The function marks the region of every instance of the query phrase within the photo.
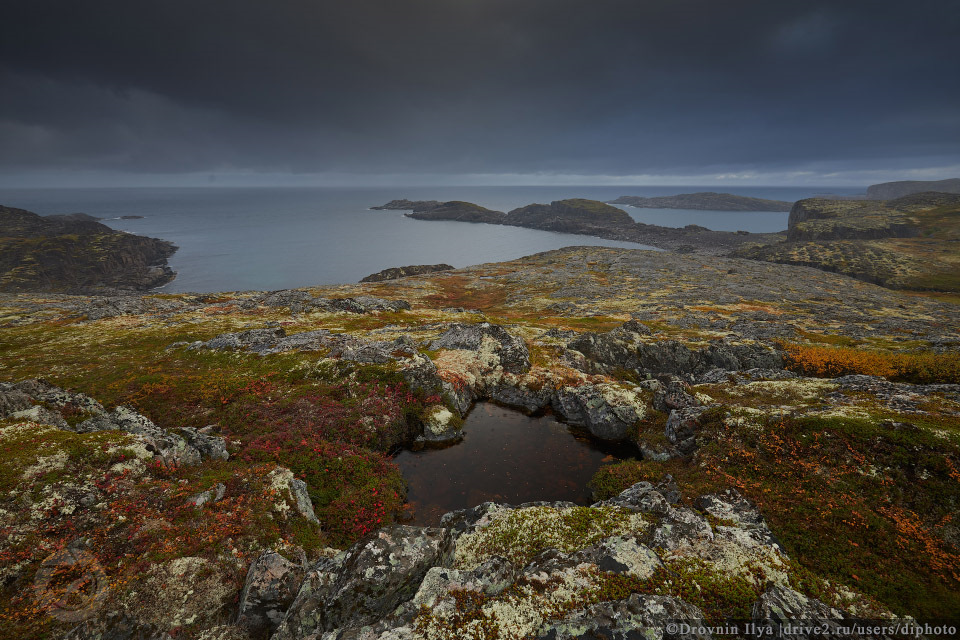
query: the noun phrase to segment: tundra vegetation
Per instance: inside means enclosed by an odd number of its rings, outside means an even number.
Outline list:
[[[712,621],[752,617],[783,590],[849,613],[947,619],[960,610],[960,326],[960,308],[948,299],[907,294],[823,270],[751,260],[576,246],[500,263],[368,283],[290,291],[103,297],[38,293],[0,294],[0,636],[22,638],[105,637],[110,628],[174,638],[299,638],[366,625],[392,625],[412,637],[571,637],[574,628],[599,628],[603,619],[646,619],[651,606]],[[394,526],[403,514],[404,480],[389,456],[399,448],[455,434],[472,401],[488,398],[529,412],[551,411],[594,437],[635,441],[639,459],[606,466],[591,481],[596,505],[488,505],[448,516],[433,530]],[[102,587],[93,617],[83,621],[53,614],[49,593],[83,578],[75,565],[36,586],[57,553],[95,558]],[[254,564],[272,559],[293,584],[268,622],[253,624]],[[389,567],[363,564],[396,548],[415,549]],[[383,585],[350,583],[367,566]]]

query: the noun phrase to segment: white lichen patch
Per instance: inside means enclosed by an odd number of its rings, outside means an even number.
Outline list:
[[[588,547],[605,538],[644,531],[649,525],[643,515],[615,507],[573,507],[567,508],[532,507],[523,509],[495,511],[487,514],[487,521],[474,532],[461,536],[457,541],[454,562],[455,568],[467,570],[475,568],[496,554],[520,565],[547,547],[569,552]]]
[[[758,579],[755,573],[755,569],[761,569],[765,579],[784,586],[789,586],[789,569],[786,556],[770,545],[761,543],[752,536],[749,531],[739,527],[715,526],[713,540],[684,539],[680,546],[661,556],[664,562],[676,560],[693,560],[705,562],[712,569],[724,575],[735,577],[743,577],[753,581]]]
[[[865,419],[871,418],[871,413],[864,407],[853,405],[838,405],[824,411],[816,412],[812,415],[825,418],[842,418]]]
[[[442,405],[435,405],[426,412],[424,423],[425,429],[435,436],[441,436],[451,429],[452,424],[454,421],[454,414],[446,407]]]
[[[69,460],[68,454],[64,451],[59,451],[51,455],[39,457],[35,463],[25,469],[22,475],[22,479],[27,480],[33,477],[45,474],[52,471],[61,470],[66,466]]]
[[[743,390],[764,393],[774,397],[799,399],[805,401],[812,401],[821,399],[828,393],[836,389],[837,385],[828,379],[818,378],[793,378],[793,379],[770,381],[756,381],[743,385]]]
[[[59,430],[53,426],[30,421],[17,421],[12,423],[0,424],[0,441],[17,439],[23,436],[28,435],[35,438],[47,432]]]
[[[582,564],[548,574],[544,573],[528,576],[527,584],[517,585],[507,593],[485,602],[471,620],[460,620],[452,598],[441,601],[431,609],[429,615],[421,616],[415,623],[419,636],[428,640],[485,640],[493,636],[503,640],[519,640],[532,637],[550,620],[579,605],[585,606],[590,596],[598,587],[597,574],[593,565]]]

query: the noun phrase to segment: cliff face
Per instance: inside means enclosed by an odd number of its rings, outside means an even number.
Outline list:
[[[886,203],[873,201],[841,201],[822,199],[809,199],[797,202],[791,210],[788,220],[788,241],[802,241],[852,239],[871,239],[893,237],[910,237],[920,232],[917,226],[899,207],[897,202]]]
[[[735,252],[736,256],[781,263],[807,266],[842,273],[861,280],[895,288],[947,291],[960,291],[960,251],[955,247],[960,235],[960,195],[927,192],[886,201],[842,201],[816,198],[797,202],[790,212],[786,242],[764,246],[743,247]]]
[[[613,204],[623,204],[640,208],[658,208],[725,211],[789,211],[792,205],[790,202],[741,196],[726,193],[708,192],[700,192],[689,194],[681,194],[670,196],[648,198],[635,196],[622,196],[609,202]]]
[[[176,251],[176,247],[168,241],[118,232],[84,214],[74,214],[62,216],[42,216],[20,209],[0,207],[0,291],[15,292],[33,291],[76,292],[113,289],[130,290],[147,290],[170,282],[176,275],[166,264],[166,259]]]
[[[867,197],[872,199],[885,200],[898,198],[908,195],[925,192],[938,192],[960,194],[960,178],[935,181],[902,181],[882,183],[870,186],[867,190]]]

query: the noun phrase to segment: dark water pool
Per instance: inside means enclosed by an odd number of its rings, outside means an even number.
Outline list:
[[[489,403],[478,403],[466,418],[463,441],[447,448],[400,452],[394,459],[408,482],[408,514],[411,524],[427,526],[438,524],[441,516],[448,511],[471,507],[486,501],[494,501],[514,504],[542,500],[552,501],[563,500],[584,504],[592,502],[587,484],[597,470],[606,464],[635,457],[636,451],[632,445],[603,443],[572,433],[570,428],[549,416],[533,417]]]

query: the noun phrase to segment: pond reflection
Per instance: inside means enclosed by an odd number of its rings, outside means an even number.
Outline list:
[[[590,505],[590,491],[587,484],[595,472],[605,464],[635,457],[636,449],[630,444],[605,443],[571,432],[570,428],[549,416],[533,417],[489,403],[477,403],[466,419],[463,441],[447,448],[400,452],[394,459],[408,483],[408,523],[425,526],[437,525],[444,513],[490,501],[514,504],[539,500],[552,501],[563,500]]]

